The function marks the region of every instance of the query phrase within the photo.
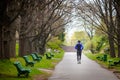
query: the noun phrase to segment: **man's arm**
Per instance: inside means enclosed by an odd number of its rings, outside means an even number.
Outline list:
[[[81,49],[83,49],[84,48],[82,44],[81,45]]]
[[[75,49],[77,49],[77,43],[75,46]]]

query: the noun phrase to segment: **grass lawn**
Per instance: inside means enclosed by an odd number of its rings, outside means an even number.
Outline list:
[[[107,61],[103,62],[105,61],[101,61],[96,58],[97,56],[101,56],[104,55],[99,53],[97,54],[87,53],[86,51],[85,55],[89,58],[95,61],[105,68],[117,71],[120,71],[120,64],[119,64],[115,66],[112,66],[110,69],[108,65],[109,65],[108,61],[111,60],[116,61],[114,60],[118,60],[118,58],[111,58],[108,54],[107,59]]]
[[[37,76],[41,76],[40,77],[45,80],[46,79],[52,74],[45,72],[41,70],[39,70],[40,68],[44,69],[48,69],[53,70],[54,69],[56,64],[61,61],[64,54],[64,52],[59,52],[61,53],[55,53],[55,57],[54,55],[53,59],[48,60],[44,55],[42,59],[40,62],[36,62],[34,66],[35,67],[27,66],[28,67],[25,66],[25,62],[23,58],[22,57],[12,58],[9,60],[0,60],[0,80],[35,80],[33,79]],[[16,67],[12,64],[16,61],[20,61],[23,66],[24,67],[31,69],[31,71],[28,78],[23,77],[25,76],[21,77],[17,77],[17,72]],[[32,60],[31,56],[29,54],[28,57]]]

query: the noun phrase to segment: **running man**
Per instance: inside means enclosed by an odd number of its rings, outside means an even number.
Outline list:
[[[75,44],[75,48],[77,51],[77,59],[78,63],[81,63],[81,56],[83,48],[83,46],[80,40],[79,39],[76,45]]]

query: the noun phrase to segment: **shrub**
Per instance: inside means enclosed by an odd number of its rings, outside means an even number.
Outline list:
[[[54,38],[47,43],[47,47],[53,50],[62,50],[61,47],[62,43],[61,40],[60,40],[56,37]]]

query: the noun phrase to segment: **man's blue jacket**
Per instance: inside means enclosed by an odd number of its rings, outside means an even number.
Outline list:
[[[75,45],[75,49],[79,50],[82,50],[84,48],[82,44],[80,43],[79,43]],[[81,47],[78,47],[79,46]],[[78,49],[78,48],[79,48],[80,49]]]

